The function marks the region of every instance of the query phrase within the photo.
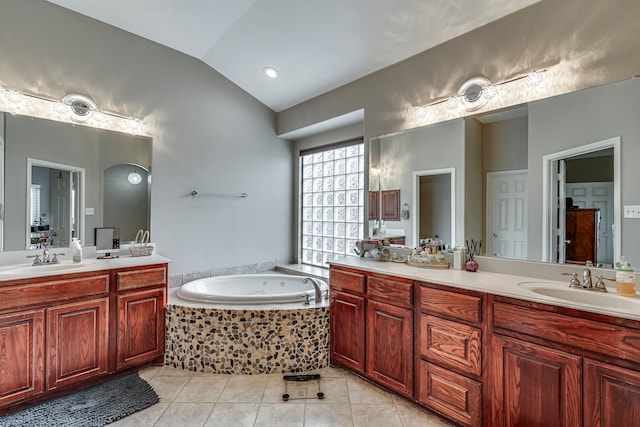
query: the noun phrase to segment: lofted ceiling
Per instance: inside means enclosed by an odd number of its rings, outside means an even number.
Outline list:
[[[53,3],[169,47],[201,60],[269,107],[278,112],[407,58],[541,0],[233,0],[47,0]],[[270,79],[262,72],[267,65],[276,68],[280,74],[278,78]]]

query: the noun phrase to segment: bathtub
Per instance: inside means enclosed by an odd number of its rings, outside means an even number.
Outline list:
[[[234,275],[211,277],[195,280],[182,285],[176,294],[179,298],[190,301],[229,304],[260,304],[291,303],[309,301],[315,301],[315,289],[308,277],[279,274],[244,274],[242,275]],[[319,281],[324,297],[328,291],[327,282]]]
[[[166,322],[165,365],[190,371],[220,374],[273,374],[314,371],[329,366],[329,301],[326,297],[319,302],[315,302],[315,288],[305,277],[269,273],[211,277],[192,281],[179,288],[170,289],[166,309]],[[326,282],[318,281],[324,297],[328,290]]]

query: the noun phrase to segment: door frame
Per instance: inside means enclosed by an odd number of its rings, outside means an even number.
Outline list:
[[[451,245],[456,245],[456,237],[455,233],[456,225],[456,212],[455,208],[456,204],[456,196],[455,187],[456,183],[455,174],[455,168],[451,167],[450,168],[432,169],[412,172],[413,192],[413,247],[419,247],[419,226],[420,204],[420,199],[419,195],[420,191],[420,177],[434,175],[450,175],[451,207]]]
[[[556,181],[555,173],[557,161],[575,156],[609,148],[613,148],[614,154],[614,208],[612,237],[613,241],[613,254],[614,260],[620,256],[621,248],[620,227],[622,223],[621,193],[621,176],[620,137],[618,136],[543,156],[543,189],[542,212],[542,262],[554,262],[554,236],[555,230],[553,217],[556,213],[554,195],[554,185]]]
[[[79,186],[78,190],[78,237],[80,241],[84,241],[85,233],[84,215],[85,209],[85,168],[81,168],[73,166],[42,160],[31,158],[27,158],[26,189],[26,214],[25,231],[26,235],[25,244],[25,248],[29,249],[31,241],[31,234],[30,229],[31,219],[30,215],[31,211],[31,199],[30,195],[32,179],[32,166],[36,166],[78,173]],[[71,241],[71,234],[68,239]]]

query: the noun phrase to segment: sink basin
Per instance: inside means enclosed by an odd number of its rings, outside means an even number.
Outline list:
[[[70,264],[62,263],[60,264],[47,264],[34,266],[30,264],[25,264],[9,266],[4,268],[0,268],[0,275],[20,275],[27,274],[50,273],[54,273],[63,272],[67,270],[73,270],[83,266],[83,264]]]
[[[606,293],[602,292],[576,288],[570,288],[566,284],[564,288],[558,285],[542,282],[521,282],[518,286],[539,295],[569,302],[590,305],[596,307],[640,311],[640,298],[636,297],[624,297],[610,291]]]

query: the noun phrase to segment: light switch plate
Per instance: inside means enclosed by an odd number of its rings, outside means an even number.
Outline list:
[[[88,208],[85,208],[85,215],[94,215],[95,213],[95,209],[90,207],[86,207]]]
[[[625,205],[624,208],[624,218],[640,218],[640,205]]]

